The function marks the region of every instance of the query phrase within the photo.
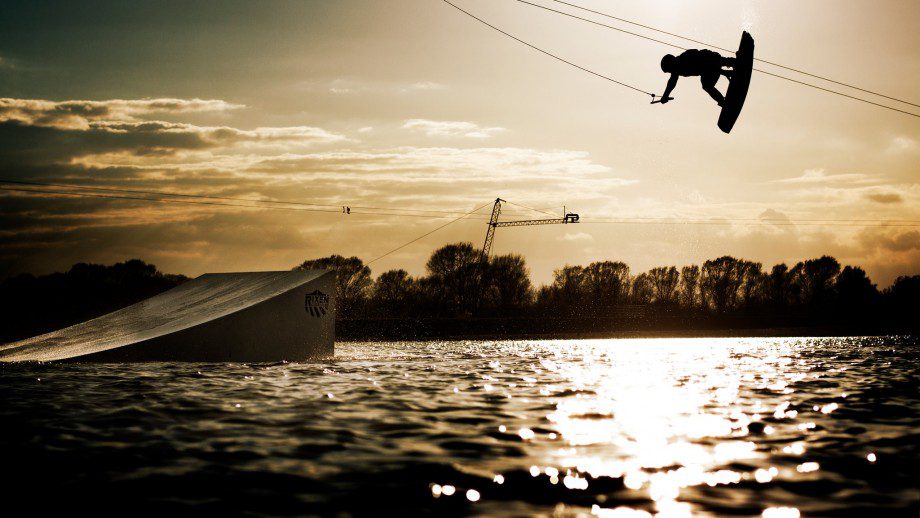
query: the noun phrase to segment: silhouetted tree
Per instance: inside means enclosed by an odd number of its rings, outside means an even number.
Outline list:
[[[417,282],[403,269],[385,271],[380,275],[373,286],[371,301],[376,313],[387,317],[406,316],[417,305],[418,291]]]
[[[739,260],[738,265],[741,282],[740,291],[736,302],[738,306],[749,306],[756,305],[762,299],[764,282],[766,276],[763,272],[761,263],[743,260]]]
[[[652,282],[648,273],[642,273],[635,277],[632,282],[632,302],[635,304],[648,304],[652,302],[654,295],[654,290]]]
[[[668,267],[657,267],[652,269],[647,273],[653,290],[653,301],[663,304],[671,304],[677,301],[679,282],[680,277],[676,267],[672,266]]]
[[[868,310],[878,299],[879,293],[877,288],[871,281],[864,270],[858,267],[846,266],[836,277],[834,289],[837,300],[837,307],[843,317],[855,317]]]
[[[162,274],[154,265],[136,259],[108,266],[82,263],[75,264],[66,272],[40,276],[25,274],[9,278],[0,283],[0,313],[3,317],[0,321],[0,343],[50,331],[103,315],[130,305],[163,292],[188,280],[186,276]]]
[[[370,268],[364,265],[363,261],[357,257],[346,258],[340,255],[332,255],[327,257],[308,260],[293,269],[298,270],[324,269],[336,271],[337,315],[344,317],[355,316],[356,311],[361,307],[366,300],[372,283],[371,272]]]
[[[700,268],[696,265],[685,266],[681,269],[680,292],[682,303],[688,308],[693,309],[699,305],[699,290]]]
[[[827,308],[830,303],[835,279],[840,271],[840,263],[831,256],[823,256],[819,258],[797,263],[790,272],[791,284],[795,295],[801,303],[810,308]]]
[[[787,264],[778,264],[773,266],[770,273],[764,280],[764,302],[769,306],[775,309],[785,308],[791,303],[792,291],[790,284],[790,274]]]
[[[582,272],[582,287],[590,303],[595,309],[612,306],[623,302],[629,296],[630,280],[629,268],[625,263],[608,261],[591,262]]]
[[[519,310],[530,304],[533,300],[533,291],[527,267],[524,259],[521,255],[509,254],[491,257],[485,274],[483,295],[490,306],[504,313],[513,310]]]
[[[479,296],[480,264],[479,266],[480,251],[474,248],[471,243],[465,242],[446,245],[433,252],[426,264],[430,286],[438,288],[437,298],[446,309],[455,314],[469,314],[475,307]]]
[[[738,291],[742,283],[742,271],[738,260],[729,256],[724,256],[719,258],[705,261],[701,271],[700,289],[703,305],[712,309],[719,313],[723,313],[728,309],[734,307],[737,299]]]
[[[546,289],[540,291],[539,297],[541,305],[556,313],[572,314],[582,309],[581,305],[584,294],[584,268],[580,266],[571,266],[567,265],[562,268],[555,270],[553,283]]]
[[[911,276],[899,276],[892,285],[884,291],[886,318],[889,322],[895,323],[904,330],[915,334],[920,333],[920,318],[916,317],[920,314],[920,274]]]

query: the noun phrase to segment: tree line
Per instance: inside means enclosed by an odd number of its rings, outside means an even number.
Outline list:
[[[413,277],[404,269],[387,270],[374,279],[369,268],[359,258],[336,255],[305,261],[297,269],[327,268],[337,271],[338,318],[438,318],[539,316],[544,317],[602,317],[622,313],[624,309],[639,307],[656,309],[674,314],[727,316],[736,315],[767,315],[796,317],[798,322],[815,323],[866,321],[883,316],[909,323],[920,307],[920,275],[899,277],[892,286],[880,291],[861,267],[842,264],[830,255],[802,261],[790,266],[780,263],[766,270],[761,263],[727,256],[710,259],[699,265],[657,267],[636,274],[622,261],[599,261],[584,265],[567,265],[555,270],[551,284],[534,287],[524,258],[517,254],[497,255],[480,265],[480,251],[468,242],[448,244],[434,251],[426,263],[424,275]]]
[[[621,261],[598,261],[585,265],[567,265],[555,270],[551,284],[534,287],[524,257],[514,254],[492,256],[485,265],[480,264],[481,252],[470,243],[453,243],[435,250],[427,260],[424,275],[413,276],[403,269],[388,270],[373,278],[371,269],[359,258],[336,255],[305,261],[294,269],[330,269],[336,271],[337,311],[342,336],[361,337],[379,327],[373,321],[399,321],[438,320],[428,328],[473,329],[446,325],[444,320],[525,319],[517,326],[481,327],[482,333],[513,333],[538,327],[535,323],[561,321],[555,328],[567,329],[572,319],[595,319],[600,323],[588,330],[610,331],[602,321],[640,313],[649,319],[644,328],[686,326],[688,322],[706,320],[710,328],[733,324],[731,319],[747,318],[744,324],[761,327],[842,324],[852,328],[918,332],[917,324],[920,311],[920,275],[899,277],[891,286],[880,291],[859,266],[844,266],[828,255],[791,265],[777,264],[766,270],[761,263],[725,256],[682,267],[662,265],[637,274]],[[78,263],[65,272],[46,275],[21,274],[0,281],[0,344],[81,322],[140,301],[187,281],[188,276],[163,274],[155,266],[136,259],[108,266]],[[396,326],[388,336],[407,336],[413,332],[410,326]]]
[[[7,278],[0,282],[0,312],[3,316],[0,320],[0,343],[36,335],[78,323],[122,308],[158,294],[186,281],[189,277],[161,273],[154,265],[134,259],[108,266],[96,264],[79,263],[72,266],[68,271],[44,275],[22,274]]]

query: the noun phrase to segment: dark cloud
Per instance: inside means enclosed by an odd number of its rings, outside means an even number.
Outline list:
[[[903,201],[903,197],[899,194],[895,193],[868,193],[864,196],[868,199],[875,202],[883,204],[891,204],[900,203]]]
[[[910,231],[898,235],[888,240],[884,241],[884,246],[889,249],[895,251],[907,251],[920,249],[920,232],[916,231]]]
[[[783,228],[788,231],[792,231],[793,227],[790,225],[791,221],[787,215],[771,208],[765,210],[758,215],[759,219],[778,228]]]
[[[202,149],[217,145],[198,132],[173,129],[168,131],[145,125],[130,131],[123,129],[115,131],[103,128],[93,128],[84,130],[30,125],[17,121],[0,122],[0,167],[31,166],[59,162],[66,162],[75,157],[119,151],[142,152],[151,150]]]
[[[219,100],[187,99],[156,99],[126,100],[120,99],[100,101],[79,100],[55,101],[31,99],[0,98],[0,121],[15,120],[29,125],[48,126],[74,129],[87,128],[93,121],[116,120],[134,120],[160,114],[183,114],[197,112],[218,112],[243,108],[243,106]]]
[[[859,236],[859,240],[865,248],[876,251],[880,250],[886,250],[890,252],[909,252],[915,250],[920,250],[920,231],[907,231],[896,233],[865,229]]]

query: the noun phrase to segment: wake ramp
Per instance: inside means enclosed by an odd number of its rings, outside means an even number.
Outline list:
[[[231,361],[235,362],[290,361],[330,357],[334,355],[335,272],[323,270],[258,272],[206,274],[134,305],[64,329],[0,346],[0,362],[68,360],[108,362],[137,361]]]

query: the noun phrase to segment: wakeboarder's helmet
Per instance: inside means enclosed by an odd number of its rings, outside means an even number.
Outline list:
[[[676,58],[674,55],[668,54],[661,59],[660,66],[663,72],[671,73],[676,62]]]

